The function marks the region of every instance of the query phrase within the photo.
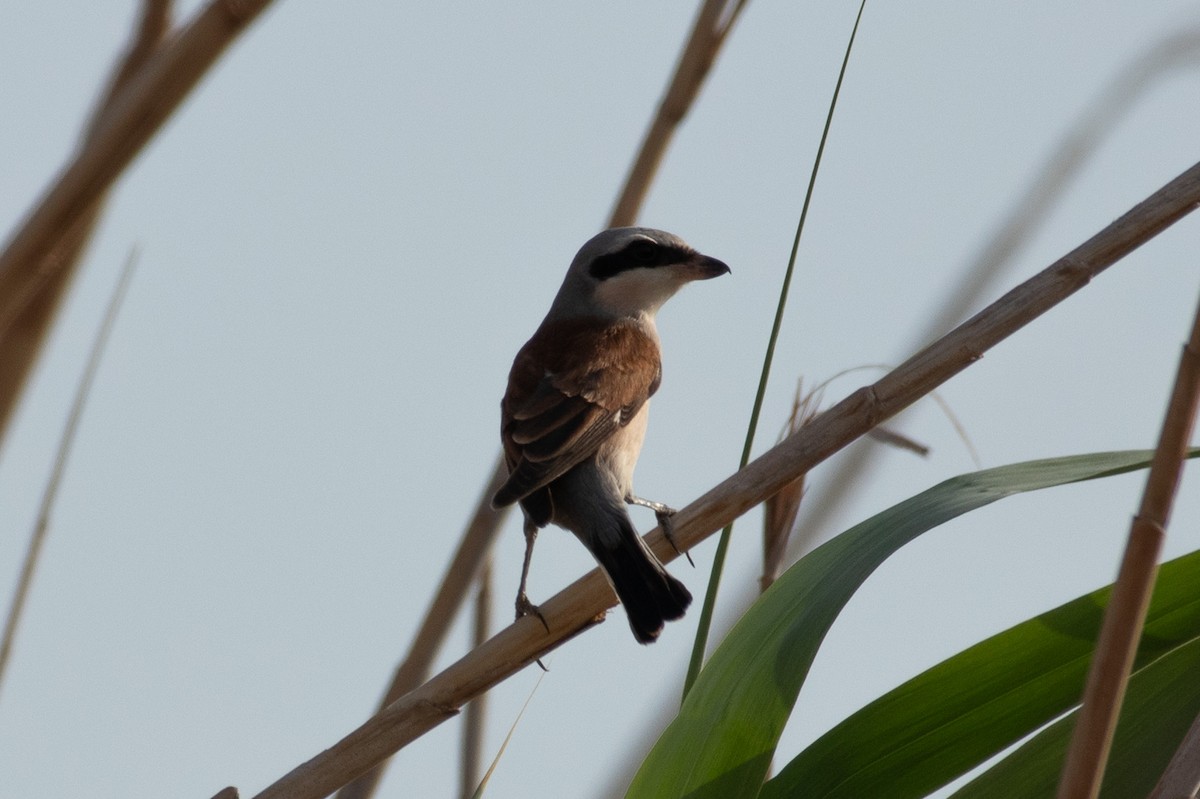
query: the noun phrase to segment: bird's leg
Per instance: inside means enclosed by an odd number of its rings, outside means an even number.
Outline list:
[[[524,525],[525,547],[522,572],[517,597],[515,602],[516,620],[529,615],[536,615],[549,633],[549,627],[539,608],[530,601],[526,592],[526,585],[531,563],[532,552],[538,531],[537,525],[531,520],[527,518]]]
[[[626,504],[646,507],[654,511],[658,524],[662,529],[665,537],[677,553],[686,557],[690,565],[695,566],[694,562],[689,553],[680,550],[674,538],[672,517],[678,511],[664,504],[648,500],[630,494],[625,497]]]

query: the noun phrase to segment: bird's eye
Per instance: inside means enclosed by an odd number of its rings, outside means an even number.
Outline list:
[[[652,242],[644,240],[638,240],[629,245],[626,249],[626,253],[634,262],[645,265],[653,264],[657,261],[659,248]]]

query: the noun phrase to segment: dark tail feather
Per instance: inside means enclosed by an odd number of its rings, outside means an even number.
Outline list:
[[[610,531],[585,543],[607,576],[625,610],[635,638],[642,644],[654,643],[662,631],[665,622],[682,618],[693,597],[683,584],[666,572],[664,567],[646,546],[623,511],[622,518],[612,518],[619,528],[619,536],[614,537]]]

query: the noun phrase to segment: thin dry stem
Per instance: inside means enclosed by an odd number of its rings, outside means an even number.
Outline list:
[[[461,793],[464,799],[470,799],[479,783],[481,775],[480,767],[483,733],[486,716],[487,693],[479,696],[466,705],[463,721],[461,752],[461,774],[460,781]],[[486,641],[490,633],[491,621],[492,576],[492,563],[489,557],[477,581],[478,587],[474,607],[472,638],[473,647],[478,647]]]
[[[1148,799],[1195,799],[1200,792],[1200,716],[1197,716]]]
[[[1128,542],[1106,611],[1057,794],[1060,799],[1093,799],[1098,796],[1130,671],[1154,585],[1160,553],[1200,402],[1200,309],[1198,305],[1188,343],[1183,348],[1171,396],[1140,507],[1132,524]]]
[[[0,437],[6,429],[24,385],[41,350],[66,290],[77,271],[80,258],[99,216],[104,197],[102,193],[67,226],[60,231],[46,254],[29,267],[32,278],[15,290],[20,292],[18,306],[6,331],[0,327]],[[98,130],[111,113],[115,99],[150,59],[159,46],[169,27],[169,3],[164,0],[145,0],[139,23],[125,54],[114,68],[109,84],[86,126],[79,147],[81,152],[91,146]]]
[[[681,550],[689,549],[867,431],[913,403],[979,359],[984,352],[1086,285],[1093,277],[1200,205],[1200,167],[1198,163],[1047,269],[1022,284],[870,386],[863,387],[817,417],[798,434],[778,444],[674,516],[675,537]],[[540,606],[548,631],[539,619],[525,618],[516,622],[326,750],[301,765],[261,792],[257,799],[319,799],[375,765],[456,713],[459,707],[599,621],[616,600],[599,570],[593,570]],[[646,541],[664,563],[675,558],[676,550],[655,529]]]
[[[0,687],[2,687],[15,638],[49,527],[50,515],[57,497],[68,459],[99,364],[132,277],[136,261],[136,250],[130,255],[123,267],[85,365],[59,444],[50,477],[45,488],[10,608],[5,620],[3,635],[0,639]]]

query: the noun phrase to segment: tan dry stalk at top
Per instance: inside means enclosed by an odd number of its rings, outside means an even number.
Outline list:
[[[81,254],[90,238],[105,198],[102,192],[58,236],[44,256],[29,269],[32,278],[20,287],[21,296],[10,324],[0,331],[0,439],[8,426],[26,380],[41,350],[65,292],[77,271]],[[113,109],[115,99],[156,51],[169,28],[170,3],[165,0],[146,0],[130,45],[114,69],[107,88],[92,113],[79,144],[80,153],[87,149]]]
[[[1200,403],[1200,309],[1198,305],[1189,339],[1182,351],[1176,377],[1138,513],[1134,518],[1121,564],[1105,612],[1097,644],[1057,794],[1058,799],[1093,799],[1098,796],[1121,706],[1155,582],[1158,561]]]
[[[697,96],[700,87],[738,15],[745,7],[745,0],[703,0],[694,25],[664,96],[649,127],[607,226],[626,226],[634,223],[662,157],[673,135]],[[473,511],[472,520],[448,566],[435,600],[423,620],[404,660],[397,668],[379,706],[380,712],[401,696],[419,686],[428,676],[431,664],[444,642],[444,634],[461,608],[473,577],[484,554],[489,550],[511,508],[492,510],[489,499],[508,475],[502,458],[497,458],[486,487]],[[338,791],[337,799],[367,799],[376,791],[385,764],[381,763]]]
[[[214,0],[162,46],[144,51],[135,45],[129,56],[153,55],[135,68],[123,69],[114,81],[115,90],[88,131],[86,141],[20,225],[0,255],[0,365],[0,434],[6,426],[27,371],[40,348],[39,318],[48,321],[69,278],[73,253],[79,251],[105,193],[235,38],[269,4],[270,0]],[[151,1],[146,4],[140,35],[157,42],[167,19],[167,3]]]
[[[634,224],[670,141],[691,108],[725,40],[745,5],[745,0],[703,0],[687,42],[683,50],[668,88],[646,133],[609,220],[609,228]]]
[[[987,350],[1088,284],[1091,279],[1200,205],[1200,162],[1061,259],[1023,283],[871,385],[859,389],[813,420],[799,433],[772,448],[675,515],[675,538],[681,550],[691,548],[872,428],[906,408],[979,359]],[[371,768],[456,713],[462,705],[601,620],[606,609],[615,605],[615,598],[599,570],[593,570],[540,606],[549,633],[536,618],[525,618],[513,624],[421,686],[395,702],[334,745],[291,771],[259,794],[257,799],[320,799]],[[657,529],[646,540],[663,562],[673,560],[677,553]]]

